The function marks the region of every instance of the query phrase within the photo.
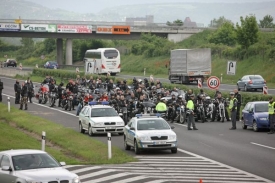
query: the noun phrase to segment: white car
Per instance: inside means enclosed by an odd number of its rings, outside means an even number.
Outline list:
[[[67,165],[63,162],[58,162],[50,155],[44,151],[36,150],[21,149],[19,150],[9,150],[0,152],[0,166],[1,164],[0,174],[9,174],[17,177],[29,183],[46,183],[51,182],[74,183],[79,183],[81,182],[79,178],[76,174],[70,172],[66,169],[61,166]]]
[[[88,105],[83,108],[79,115],[79,131],[84,134],[87,130],[90,136],[92,136],[95,134],[106,134],[107,132],[114,133],[118,133],[119,135],[123,135],[123,129],[125,124],[123,120],[115,110],[115,109],[108,105],[100,104],[94,104],[89,103],[92,105]]]
[[[136,154],[139,154],[141,150],[154,149],[165,150],[170,149],[172,153],[177,153],[177,137],[176,133],[172,129],[175,127],[170,127],[170,125],[162,118],[158,115],[153,116],[137,114],[136,117],[132,118],[128,124],[124,128],[124,144],[125,150],[130,150],[131,147],[133,147]]]

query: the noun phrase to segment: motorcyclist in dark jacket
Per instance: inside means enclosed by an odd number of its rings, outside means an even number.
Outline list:
[[[174,96],[173,94],[171,99],[167,101],[168,111],[168,115],[167,120],[171,120],[172,123],[174,120],[175,115],[171,113],[173,113],[173,106],[174,106],[176,102],[176,99],[175,94]]]
[[[65,83],[61,82],[58,87],[58,96],[59,100],[58,103],[58,107],[61,107],[62,95],[62,91],[65,89],[62,88],[64,84]]]
[[[16,80],[16,83],[14,85],[15,99],[15,104],[19,104],[20,103],[20,99],[21,85],[20,85],[18,80]]]

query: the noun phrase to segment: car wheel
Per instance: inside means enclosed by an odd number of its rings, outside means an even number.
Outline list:
[[[84,130],[81,122],[79,122],[79,132],[84,134],[85,132],[85,130]]]
[[[89,136],[93,136],[94,135],[92,129],[91,125],[89,125],[88,130],[88,134]]]
[[[242,127],[243,129],[247,129],[247,124],[246,126],[244,120],[242,120]]]
[[[253,130],[254,132],[258,132],[259,131],[256,121],[254,121],[253,124]]]
[[[173,149],[171,149],[172,154],[173,153],[177,153],[177,148]]]
[[[134,148],[135,154],[140,154],[140,148],[139,150],[138,145],[136,139],[134,142]]]
[[[126,137],[124,137],[124,146],[125,150],[130,150],[130,146],[127,144]]]
[[[246,84],[245,86],[244,84],[244,91],[248,91],[247,88]]]

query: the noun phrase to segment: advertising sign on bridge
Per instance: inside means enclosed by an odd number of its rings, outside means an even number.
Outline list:
[[[21,31],[39,32],[56,32],[56,25],[50,24],[21,24]]]
[[[90,25],[57,25],[57,32],[64,33],[92,33],[92,26]]]
[[[9,24],[5,23],[0,23],[0,31],[20,31],[20,28],[19,24],[11,24],[13,23]]]

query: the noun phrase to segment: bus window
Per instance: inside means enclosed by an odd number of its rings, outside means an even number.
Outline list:
[[[86,52],[85,57],[86,58],[99,59],[101,59],[101,53],[99,52]]]
[[[105,58],[109,59],[113,59],[117,58],[118,54],[118,51],[114,50],[105,50],[104,55]]]

